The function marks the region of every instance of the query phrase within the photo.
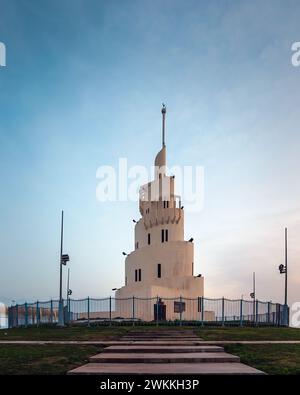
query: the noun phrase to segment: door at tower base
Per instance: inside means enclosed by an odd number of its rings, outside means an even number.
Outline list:
[[[145,321],[162,320],[198,320],[202,319],[201,304],[201,297],[203,294],[203,277],[198,277],[189,276],[168,280],[166,279],[162,282],[166,283],[170,282],[171,287],[161,286],[157,284],[153,285],[127,286],[120,289],[116,292],[115,309],[115,314],[120,317],[130,319],[134,318]],[[209,312],[204,312],[203,319],[210,320],[214,319]]]
[[[115,310],[114,315],[126,319],[135,319],[144,321],[169,320],[179,320],[180,318],[183,320],[195,320],[199,321],[202,317],[201,310],[201,297],[192,298],[174,297],[172,293],[174,290],[152,286],[149,290],[149,295],[147,298],[144,292],[136,292],[134,297],[115,298]],[[209,316],[207,316],[207,312],[204,312],[206,320],[211,320]],[[161,295],[163,293],[170,296],[156,296]]]

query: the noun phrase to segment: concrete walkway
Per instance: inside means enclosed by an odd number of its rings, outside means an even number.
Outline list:
[[[103,352],[90,358],[90,363],[72,370],[67,374],[78,375],[110,375],[123,374],[134,375],[138,374],[155,375],[168,374],[166,375],[191,374],[195,375],[220,374],[235,375],[239,374],[253,375],[264,374],[264,373],[241,363],[239,357],[224,352],[223,347],[206,344],[197,337],[192,330],[171,329],[163,331],[152,330],[146,332],[140,331],[132,331],[121,338],[119,342],[114,342],[106,347]]]
[[[57,345],[93,345],[106,347],[113,346],[129,346],[134,345],[153,346],[164,346],[168,345],[173,346],[175,341],[170,342],[169,340],[157,341],[132,341],[134,340],[126,341],[121,340],[119,341],[91,340],[87,341],[79,340],[27,340],[5,340],[0,342],[0,344],[25,345],[45,345],[50,344]],[[203,345],[215,345],[238,344],[300,344],[300,341],[296,340],[277,341],[259,340],[250,341],[238,340],[224,340],[214,341],[212,340],[208,341],[200,340],[198,337],[197,340],[187,341],[176,341],[176,346],[187,346],[194,345],[192,346]]]

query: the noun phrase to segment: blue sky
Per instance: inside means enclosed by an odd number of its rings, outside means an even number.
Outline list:
[[[86,296],[107,296],[113,288],[123,285],[124,269],[122,251],[130,251],[133,244],[133,218],[138,218],[138,205],[132,202],[99,203],[96,198],[96,169],[102,165],[116,166],[120,157],[127,157],[129,164],[150,166],[160,146],[161,102],[167,102],[167,145],[169,165],[201,165],[205,172],[205,204],[203,212],[186,214],[186,236],[195,238],[195,269],[205,276],[205,291],[208,296],[238,297],[250,294],[253,269],[257,272],[257,296],[262,299],[283,300],[283,277],[278,274],[277,267],[283,260],[283,228],[288,225],[290,242],[290,303],[299,299],[300,273],[299,265],[300,247],[299,119],[300,69],[291,65],[291,44],[299,39],[300,1],[244,1],[142,0],[138,1],[20,0],[0,0],[0,39],[7,47],[7,67],[0,69],[0,166],[1,177],[0,212],[0,300],[8,303],[12,300],[47,299],[58,295],[59,222],[61,209],[65,210],[65,249],[71,256],[71,286],[74,298]]]

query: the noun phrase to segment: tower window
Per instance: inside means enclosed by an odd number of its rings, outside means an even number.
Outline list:
[[[139,247],[139,242],[136,242],[136,249],[140,248]]]
[[[141,269],[138,270],[139,277],[139,281],[141,281]]]
[[[138,271],[136,268],[135,273],[135,282],[139,281],[138,280]]]
[[[148,245],[150,245],[151,241],[151,235],[152,234],[148,233]]]
[[[159,264],[161,263],[157,264],[157,277],[160,278],[161,278],[161,264]]]
[[[168,241],[168,229],[162,229],[161,232],[161,242],[163,243]]]

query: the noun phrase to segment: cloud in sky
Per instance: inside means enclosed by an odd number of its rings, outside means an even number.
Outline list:
[[[119,157],[127,157],[130,164],[151,165],[160,143],[160,103],[165,100],[168,106],[167,123],[168,160],[170,165],[203,165],[205,170],[205,206],[203,212],[186,215],[186,235],[194,237],[196,245],[195,268],[206,277],[207,295],[236,297],[250,292],[252,271],[257,270],[258,297],[282,301],[283,279],[276,271],[283,258],[283,228],[288,225],[290,238],[290,302],[297,300],[300,274],[297,268],[299,224],[299,100],[300,69],[291,66],[291,43],[299,40],[299,1],[164,1],[109,1],[30,1],[0,0],[0,38],[7,46],[7,67],[0,70],[0,149],[2,190],[0,198],[1,211],[0,226],[1,297],[4,301],[56,297],[58,291],[59,215],[62,208],[66,211],[66,249],[71,257],[71,280],[74,297],[105,296],[124,282],[124,264],[121,252],[133,248],[133,231],[131,219],[138,217],[138,206],[132,202],[99,204],[96,200],[96,168],[102,164],[117,165]]]

